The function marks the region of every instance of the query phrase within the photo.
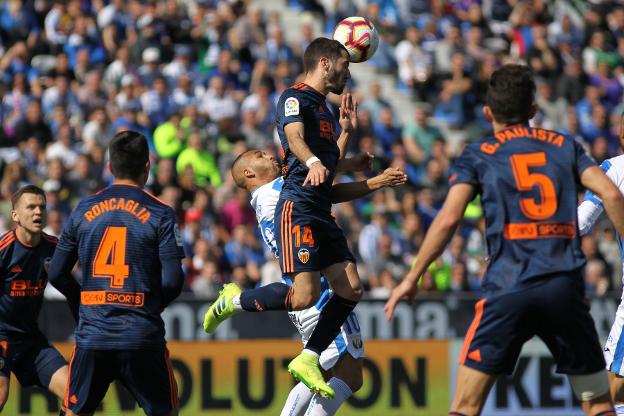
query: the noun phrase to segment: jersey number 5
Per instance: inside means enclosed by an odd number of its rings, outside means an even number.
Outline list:
[[[100,278],[110,278],[110,288],[123,288],[125,279],[129,276],[129,267],[126,263],[126,245],[127,227],[111,227],[106,228],[93,262],[93,277]]]
[[[547,166],[547,159],[544,152],[520,154],[513,155],[509,158],[517,187],[519,191],[530,191],[537,185],[540,194],[539,203],[533,198],[523,198],[519,201],[521,210],[526,217],[535,220],[542,220],[550,217],[555,214],[558,205],[555,188],[553,182],[546,175],[539,173],[530,173],[529,168],[534,167]]]

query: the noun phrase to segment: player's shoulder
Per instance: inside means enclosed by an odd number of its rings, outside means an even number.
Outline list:
[[[605,173],[611,171],[611,170],[615,171],[619,173],[624,173],[624,154],[622,155],[616,156],[605,160],[600,163],[600,167]]]
[[[16,240],[16,235],[14,230],[11,230],[0,237],[0,253],[3,252],[9,248]]]
[[[256,189],[252,194],[252,206],[255,208],[257,216],[265,216],[265,214],[274,212],[284,182],[283,177],[280,176],[274,180]]]
[[[283,91],[280,97],[280,103],[285,103],[289,102],[292,103],[296,102],[300,105],[305,105],[311,102],[312,95],[308,93],[306,84],[298,83],[288,88]]]
[[[56,246],[58,244],[59,240],[58,238],[52,235],[42,232],[41,234],[42,242],[44,242],[50,245]]]

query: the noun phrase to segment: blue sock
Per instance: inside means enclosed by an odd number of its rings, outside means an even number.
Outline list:
[[[243,291],[240,296],[240,305],[243,310],[251,312],[260,312],[272,310],[287,310],[288,296],[290,290],[289,286],[283,283],[273,283],[268,285],[248,290]]]
[[[616,403],[614,407],[615,409],[615,413],[618,415],[624,415],[624,404],[620,403]]]

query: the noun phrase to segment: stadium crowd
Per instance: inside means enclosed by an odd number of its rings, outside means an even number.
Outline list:
[[[582,140],[598,162],[621,153],[618,132],[624,86],[624,7],[616,1],[478,0],[289,0],[288,6],[321,21],[324,33],[315,33],[313,24],[285,28],[279,14],[241,1],[209,0],[8,0],[0,4],[0,232],[10,228],[10,194],[28,182],[42,186],[48,198],[48,233],[59,236],[65,219],[78,200],[106,186],[112,179],[106,167],[106,147],[115,132],[126,129],[140,130],[149,138],[152,154],[152,174],[147,188],[177,211],[186,253],[187,291],[213,298],[223,282],[235,281],[247,287],[280,279],[279,266],[262,244],[247,192],[236,187],[228,170],[235,157],[249,147],[277,154],[274,128],[275,104],[282,90],[295,83],[301,71],[301,53],[314,36],[327,35],[341,18],[360,14],[372,20],[381,35],[380,48],[369,64],[380,73],[394,75],[399,93],[413,98],[416,109],[403,124],[399,112],[376,81],[368,85],[349,84],[360,103],[357,134],[348,147],[351,154],[369,152],[376,155],[371,172],[348,174],[338,180],[359,180],[388,166],[401,167],[410,177],[407,186],[379,191],[367,199],[335,205],[335,215],[348,236],[370,298],[384,298],[409,267],[427,229],[445,197],[450,167],[464,142],[488,134],[489,126],[481,113],[488,77],[498,65],[511,61],[525,61],[536,73],[538,113],[533,125],[562,130]],[[487,260],[479,200],[469,205],[463,226],[441,258],[430,267],[422,282],[422,292],[476,291]],[[620,247],[609,224],[604,222],[582,241],[587,258],[586,281],[590,295],[621,289]],[[300,33],[296,42],[286,42],[285,31]]]

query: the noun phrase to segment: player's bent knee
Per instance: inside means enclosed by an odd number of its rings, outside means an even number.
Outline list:
[[[345,380],[346,383],[350,388],[353,393],[357,392],[362,387],[363,383],[363,376],[361,370],[360,372],[356,372],[350,375],[348,379],[349,380]]]
[[[606,370],[603,369],[595,373],[586,375],[570,375],[569,380],[576,397],[582,401],[587,401],[594,400],[609,393],[609,385]]]
[[[317,302],[320,297],[320,293],[313,291],[312,292],[302,293],[295,293],[291,300],[291,305],[293,311],[302,310],[307,309],[313,306]]]

